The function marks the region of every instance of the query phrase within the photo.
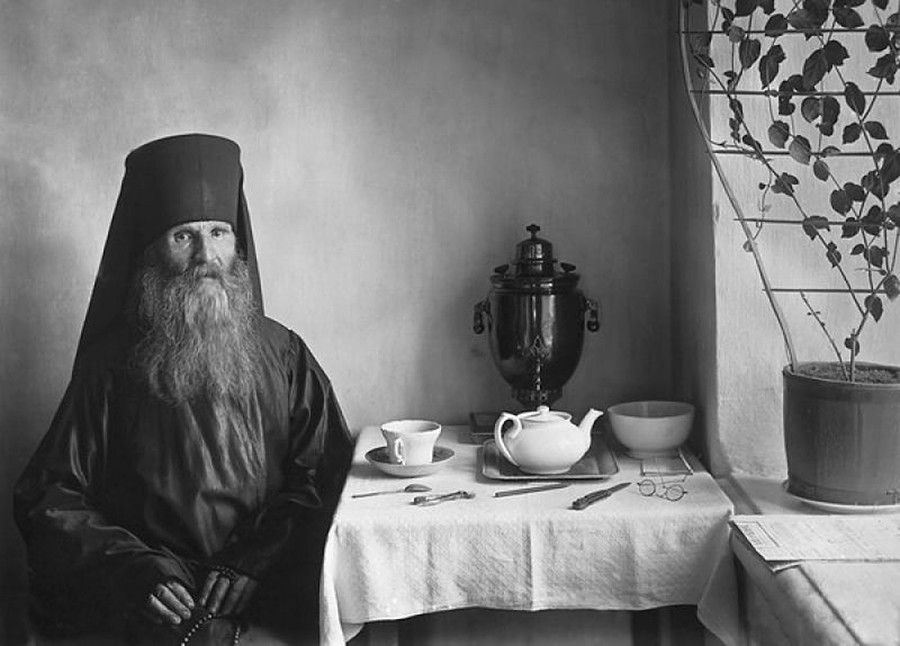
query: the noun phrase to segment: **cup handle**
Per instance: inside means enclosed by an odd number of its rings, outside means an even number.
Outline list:
[[[401,438],[398,437],[393,440],[392,447],[392,453],[397,457],[397,463],[401,465],[405,465],[405,457],[403,451],[403,444]]]

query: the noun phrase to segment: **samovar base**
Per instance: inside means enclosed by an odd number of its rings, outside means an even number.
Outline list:
[[[541,405],[545,405],[549,406],[561,397],[562,392],[562,388],[544,390],[522,389],[514,389],[512,391],[512,396],[519,402],[528,409],[535,409]]]
[[[514,389],[512,391],[513,398],[523,406],[522,410],[508,407],[504,411],[516,413],[524,411],[534,410],[541,405],[549,406],[561,397],[562,392],[561,388],[546,390]],[[501,413],[500,411],[469,411],[469,423],[470,439],[473,443],[480,444],[494,436],[494,426]]]

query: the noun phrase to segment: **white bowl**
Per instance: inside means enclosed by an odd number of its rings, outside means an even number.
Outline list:
[[[384,473],[396,477],[418,477],[430,474],[441,468],[453,458],[454,454],[453,450],[445,447],[435,446],[433,452],[433,459],[431,463],[412,465],[403,465],[390,462],[386,446],[380,446],[367,452],[365,457],[369,463]]]
[[[687,439],[692,427],[694,415],[694,406],[688,403],[668,401],[637,401],[613,405],[608,408],[607,415],[614,435],[626,448],[631,456],[641,459],[673,455],[681,444]]]

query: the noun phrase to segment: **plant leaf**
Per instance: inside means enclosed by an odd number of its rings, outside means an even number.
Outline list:
[[[875,153],[875,157],[876,161],[883,162],[890,155],[894,152],[894,148],[888,143],[880,143],[876,149]]]
[[[694,61],[698,63],[701,68],[710,70],[714,69],[715,65],[713,59],[707,54],[699,52],[693,52],[693,57]]]
[[[894,274],[890,274],[885,279],[883,283],[883,287],[888,297],[891,301],[895,300],[900,294],[900,279]]]
[[[827,96],[822,98],[820,103],[821,109],[821,121],[818,127],[824,136],[831,136],[834,132],[834,126],[839,118],[840,110],[840,103],[832,96]]]
[[[867,121],[864,125],[865,129],[872,138],[878,140],[885,140],[889,138],[882,123],[878,121]]]
[[[830,66],[841,66],[846,59],[849,58],[849,53],[842,43],[836,40],[829,40],[824,46],[825,57]]]
[[[865,110],[866,104],[866,99],[856,84],[852,82],[848,82],[845,87],[844,96],[847,104],[852,110],[858,114],[862,114]]]
[[[863,225],[863,229],[867,234],[875,236],[879,235],[881,232],[881,228],[885,220],[885,215],[880,206],[874,204],[860,221]]]
[[[771,143],[778,148],[784,148],[786,144],[787,140],[790,135],[790,129],[787,123],[779,120],[772,123],[768,129],[768,137]]]
[[[862,132],[862,127],[858,123],[854,122],[844,127],[842,138],[842,143],[846,144],[854,142],[858,140]]]
[[[850,199],[854,201],[860,202],[864,201],[866,196],[863,187],[857,184],[850,182],[846,182],[842,187]]]
[[[787,116],[792,114],[795,109],[792,99],[795,93],[802,91],[803,80],[801,75],[795,74],[784,80],[779,84],[778,95],[779,115]]]
[[[883,305],[880,297],[874,294],[869,294],[864,300],[867,309],[871,314],[873,318],[876,322],[879,321],[883,313]]]
[[[793,186],[798,184],[799,180],[795,177],[787,173],[783,173],[774,180],[771,191],[774,193],[779,193],[791,196],[794,194]]]
[[[805,165],[809,163],[811,156],[811,148],[809,140],[802,136],[796,135],[789,146],[789,155],[796,161]]]
[[[842,226],[842,238],[852,238],[856,236],[862,228],[855,217],[851,216],[846,218],[845,222]],[[853,252],[851,250],[851,254],[856,254],[855,247]]]
[[[839,214],[844,215],[850,211],[852,207],[852,203],[846,192],[841,189],[835,189],[830,195],[830,204],[833,210]]]
[[[896,226],[900,226],[900,204],[895,204],[888,208],[887,214],[887,218]]]
[[[867,28],[865,36],[865,41],[869,51],[878,52],[885,50],[890,46],[890,38],[886,29],[880,25],[872,25]]]
[[[889,84],[893,84],[898,69],[898,65],[892,53],[888,53],[879,58],[874,66],[868,70],[868,74],[876,78],[881,78],[886,80]]]
[[[803,8],[794,9],[787,17],[789,23],[794,29],[801,30],[809,30],[814,33],[818,32],[828,17],[828,2],[831,0],[806,0],[803,4]],[[813,34],[807,34],[807,38],[811,37]]]
[[[767,21],[764,29],[766,37],[776,38],[779,36],[784,34],[789,28],[788,22],[784,15],[780,13],[775,13]]]
[[[860,349],[860,345],[854,336],[850,335],[844,340],[844,344],[845,348],[849,349],[855,355],[859,354]]]
[[[831,175],[830,168],[826,162],[821,159],[817,159],[813,164],[813,170],[814,174],[819,180],[823,181],[827,181]]]
[[[811,12],[823,23],[824,23],[828,16],[828,10],[832,0],[804,0],[803,5],[805,9]],[[836,4],[846,4],[846,2],[836,2]]]
[[[826,253],[826,257],[833,267],[839,265],[842,259],[842,256],[835,243],[830,241],[827,245]]]
[[[735,7],[735,17],[748,16],[753,13],[757,6],[757,0],[736,0]]]
[[[729,119],[730,132],[730,136],[736,141],[740,141],[740,121],[734,118]]]
[[[782,47],[776,43],[763,55],[759,62],[758,66],[762,87],[768,87],[778,74],[780,65],[786,58]]]
[[[886,194],[889,187],[889,183],[884,181],[880,172],[876,170],[877,171],[871,171],[865,174],[862,179],[862,187],[876,197],[883,198]]]
[[[883,247],[879,246],[873,246],[869,248],[868,259],[869,263],[874,266],[880,268],[883,266],[885,255],[885,251]]]
[[[880,169],[880,173],[883,180],[889,184],[900,178],[900,152],[893,150],[891,152],[886,154]]]
[[[801,103],[801,114],[807,122],[812,122],[822,115],[823,104],[821,98],[811,96],[803,99]]]
[[[817,237],[819,229],[829,231],[830,229],[827,218],[819,215],[814,215],[806,218],[803,221],[802,227],[804,232],[813,240]]]
[[[763,158],[763,149],[760,143],[749,134],[745,134],[741,139],[742,143],[753,149],[756,157]]]
[[[728,28],[727,32],[730,42],[735,44],[740,43],[744,39],[745,35],[744,29],[736,25],[732,25]]]
[[[833,10],[833,14],[838,24],[848,29],[855,29],[861,27],[864,23],[861,16],[853,9],[849,7],[835,7]]]
[[[824,77],[831,67],[827,59],[823,48],[819,48],[812,53],[805,61],[803,67],[802,76],[805,89],[809,90],[813,90]]]
[[[788,116],[792,114],[795,110],[795,106],[791,100],[790,100],[789,96],[779,96],[778,105],[778,114],[782,116]]]
[[[742,66],[746,69],[752,67],[759,57],[761,50],[761,42],[757,39],[743,39],[739,46],[739,56]]]

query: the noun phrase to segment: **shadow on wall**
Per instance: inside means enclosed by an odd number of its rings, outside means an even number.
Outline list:
[[[71,232],[58,227],[48,231],[42,219],[56,191],[42,181],[40,170],[9,158],[0,160],[0,192],[4,197],[0,254],[0,305],[2,309],[0,343],[0,432],[3,441],[0,450],[0,578],[0,644],[15,644],[24,642],[25,577],[24,546],[13,520],[12,495],[14,485],[50,422],[46,411],[54,411],[67,381],[72,365],[51,365],[51,357],[70,356],[80,325],[71,323],[83,315],[83,304],[72,303],[71,283],[78,274],[77,248],[72,242]]]

